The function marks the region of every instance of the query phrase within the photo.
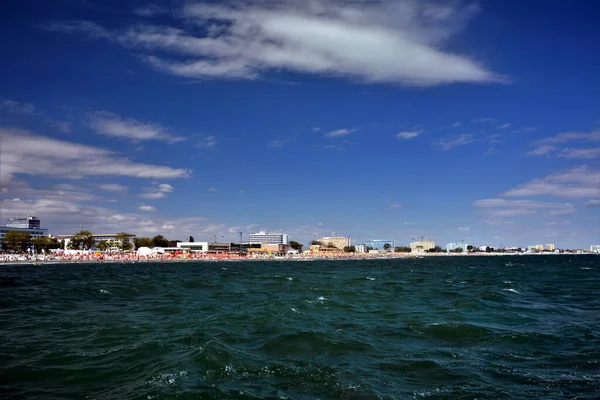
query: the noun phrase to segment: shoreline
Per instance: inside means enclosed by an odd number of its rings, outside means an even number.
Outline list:
[[[490,257],[513,256],[544,256],[579,255],[599,255],[594,253],[472,253],[468,254],[462,253],[406,253],[406,254],[350,256],[301,256],[279,257],[196,257],[129,257],[119,258],[85,257],[77,258],[45,257],[20,259],[10,258],[5,259],[0,255],[0,265],[34,265],[71,264],[116,264],[161,263],[214,262],[259,262],[263,261],[270,262],[291,262],[332,261],[388,260],[401,259],[422,259],[428,257]]]

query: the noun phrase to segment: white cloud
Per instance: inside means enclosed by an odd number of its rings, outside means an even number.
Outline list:
[[[468,231],[471,229],[468,227],[458,227],[457,230],[460,231]]]
[[[592,159],[600,157],[600,146],[595,148],[582,148],[578,149],[574,148],[566,148],[562,150],[557,156],[563,158],[589,159]]]
[[[197,143],[195,147],[202,149],[211,149],[215,147],[217,143],[215,136],[208,136],[201,138],[201,140]]]
[[[594,199],[590,200],[583,205],[586,207],[600,207],[600,200],[599,200]]]
[[[146,212],[155,212],[156,210],[156,208],[152,206],[148,205],[142,205],[138,207],[138,210]]]
[[[36,135],[26,130],[18,129],[0,128],[0,138],[2,145],[0,149],[0,183],[6,184],[12,180],[15,174],[22,174],[38,176],[49,176],[59,178],[77,179],[89,176],[124,176],[140,178],[148,178],[165,179],[186,177],[190,175],[191,171],[187,169],[180,169],[139,163],[135,163],[111,151],[99,148]]]
[[[207,190],[210,192],[217,192],[217,189],[216,188],[212,188],[212,187]]]
[[[549,175],[543,178],[539,178],[518,186],[501,194],[501,196],[512,197],[525,197],[550,196],[568,198],[591,198],[600,196],[600,191],[598,187],[600,176],[600,171],[592,169],[586,166],[580,166],[565,170],[561,172]]]
[[[411,139],[415,138],[421,134],[422,134],[423,131],[418,130],[416,131],[406,131],[400,132],[396,134],[396,137],[403,139]]]
[[[461,146],[469,144],[475,141],[475,139],[472,134],[462,134],[455,137],[441,139],[438,143],[442,148],[444,150],[449,150]]]
[[[497,120],[494,118],[484,117],[486,118],[479,118],[471,120],[470,122],[474,124],[481,123],[494,122]]]
[[[503,129],[505,129],[513,125],[509,123],[505,123],[505,124],[500,125],[496,128]]]
[[[34,105],[30,103],[24,103],[12,100],[2,100],[0,103],[0,111],[2,111],[13,114],[33,114],[37,111]]]
[[[393,209],[397,208],[401,208],[402,206],[402,204],[397,202],[388,202],[388,207]]]
[[[536,156],[541,155],[545,155],[550,153],[556,150],[557,148],[556,146],[547,144],[543,144],[545,145],[541,145],[535,149],[527,153],[527,155],[532,155]]]
[[[134,12],[138,16],[150,18],[159,15],[168,13],[169,11],[167,8],[159,6],[155,4],[148,4],[148,5],[141,7],[135,9]]]
[[[555,145],[562,144],[574,141],[588,142],[589,141],[600,141],[600,130],[588,133],[570,132],[557,134],[557,135],[540,140],[535,143],[537,147],[534,150],[527,153],[529,155],[544,155],[553,151],[557,151],[560,149]],[[600,154],[600,148],[564,148],[557,153],[557,157],[567,158],[588,159],[597,158]]]
[[[311,130],[314,132],[319,132],[321,129],[322,128],[316,127]]]
[[[185,138],[172,135],[163,127],[157,124],[148,122],[142,122],[132,118],[123,118],[113,113],[101,111],[89,114],[89,125],[96,133],[107,136],[124,138],[136,141],[147,140],[158,140],[170,143],[180,142],[185,140]]]
[[[64,133],[68,133],[71,132],[72,128],[72,123],[67,121],[58,121],[53,120],[49,121],[50,125],[60,132]]]
[[[128,188],[129,187],[118,184],[102,184],[98,186],[98,188],[105,191],[114,192],[119,192],[124,191],[128,189]]]
[[[282,139],[273,140],[269,141],[267,145],[269,147],[276,148],[280,148],[291,142],[291,139],[289,138],[280,138]]]
[[[542,210],[548,215],[562,215],[572,213],[576,211],[575,205],[571,203],[557,203],[526,200],[510,200],[494,198],[475,201],[473,204],[488,216],[494,218],[502,218],[506,217],[530,215],[539,214]]]
[[[456,122],[451,125],[454,127],[459,127],[463,124],[459,121]]]
[[[11,199],[6,199],[3,201],[8,202],[18,202],[22,200],[19,198],[13,198]]]
[[[328,0],[271,2],[252,0],[240,0],[218,4],[198,3],[185,5],[181,14],[183,18],[182,28],[159,26],[137,25],[117,31],[110,31],[89,21],[76,21],[54,24],[44,27],[49,30],[69,33],[84,32],[94,37],[105,38],[131,49],[152,53],[144,59],[157,70],[190,78],[216,77],[254,79],[269,71],[290,71],[302,73],[351,77],[370,82],[387,82],[414,85],[434,85],[458,82],[499,82],[507,79],[489,71],[477,61],[450,51],[443,51],[446,44],[478,11],[478,7],[472,4],[462,6],[457,2],[448,1],[438,5],[410,0],[386,0],[375,2],[348,2],[340,0]],[[166,53],[174,54],[171,59],[161,58],[155,55]]]
[[[355,132],[355,129],[350,129],[342,128],[344,129],[340,129],[328,132],[325,136],[330,137],[336,137],[345,136],[354,132]]]
[[[159,199],[166,198],[168,194],[173,192],[174,188],[168,184],[158,184],[153,187],[146,188],[144,193],[140,194],[140,197],[150,199]]]

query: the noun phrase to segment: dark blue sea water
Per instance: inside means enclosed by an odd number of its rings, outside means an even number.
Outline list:
[[[329,399],[385,399],[424,398],[435,399],[570,398],[589,399],[600,398],[600,256],[568,256],[453,257],[398,260],[286,262],[177,263],[24,265],[0,266],[0,397],[19,399]]]

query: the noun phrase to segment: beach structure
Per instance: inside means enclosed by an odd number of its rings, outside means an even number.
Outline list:
[[[249,243],[256,244],[256,243],[263,244],[288,244],[289,242],[288,238],[288,234],[280,233],[269,233],[262,231],[249,235]]]
[[[94,246],[103,241],[107,241],[110,247],[119,247],[123,244],[121,240],[117,239],[118,234],[91,234],[94,241]],[[64,249],[68,249],[68,246],[71,240],[74,235],[58,235],[57,238],[59,241],[62,240],[64,241]],[[128,234],[128,238],[130,242],[137,236],[133,234]]]
[[[262,245],[259,243],[244,243],[222,242],[178,242],[177,247],[181,249],[186,249],[193,253],[210,253],[214,254],[227,253],[247,253],[249,249],[260,249]]]
[[[600,245],[591,245],[590,247],[590,251],[594,253],[600,253]]]
[[[445,247],[447,252],[456,252],[457,249],[462,249],[463,252],[466,252],[469,245],[470,244],[464,243],[447,243]]]
[[[371,248],[374,250],[385,250],[386,244],[389,245],[389,249],[391,250],[395,247],[395,243],[393,240],[387,239],[371,239],[373,240],[368,240],[365,242],[366,246]]]
[[[357,244],[359,245],[355,245],[355,252],[358,253],[366,253],[367,251],[367,245],[363,244]]]
[[[21,217],[9,218],[7,221],[6,226],[0,226],[0,243],[4,240],[4,236],[10,231],[18,231],[27,233],[30,235],[31,239],[43,237],[48,237],[48,229],[42,228],[40,226],[40,219],[35,216],[28,216],[26,217]]]
[[[435,244],[433,241],[421,240],[421,241],[410,242],[410,247],[412,252],[426,252],[431,249],[435,248]]]
[[[342,250],[344,247],[352,245],[351,244],[351,239],[348,237],[323,237],[316,240],[320,242],[326,247],[330,245],[331,245],[338,249]]]

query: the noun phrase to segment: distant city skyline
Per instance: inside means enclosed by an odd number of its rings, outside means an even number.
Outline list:
[[[402,247],[423,237],[443,246],[455,243],[510,247],[553,243],[558,248],[586,248],[600,243],[600,97],[598,4],[594,2],[545,2],[543,7],[529,2],[487,2],[388,0],[377,2],[331,0],[268,2],[250,0],[211,2],[179,1],[44,1],[25,0],[0,4],[0,45],[6,54],[0,66],[0,221],[35,214],[54,235],[73,234],[82,227],[95,233],[127,232],[141,236],[163,235],[170,239],[239,241],[239,235],[260,232],[283,233],[304,245],[323,236],[349,236],[356,245],[371,239],[391,240]]]

